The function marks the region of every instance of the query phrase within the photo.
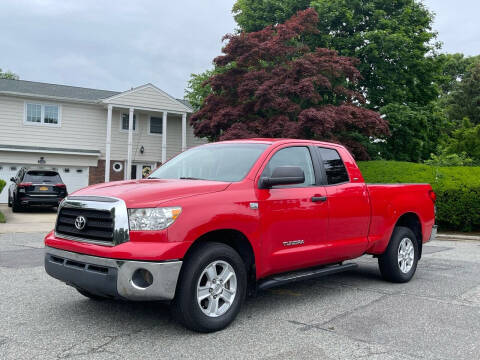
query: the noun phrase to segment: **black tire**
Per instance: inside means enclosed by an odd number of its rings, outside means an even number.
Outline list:
[[[79,289],[77,288],[76,290],[82,295],[92,300],[97,301],[102,301],[107,299],[107,298],[102,296],[93,294],[85,290]]]
[[[194,250],[184,262],[176,291],[176,295],[172,305],[175,316],[180,323],[192,330],[200,332],[214,332],[225,328],[234,320],[239,312],[246,295],[247,283],[247,278],[245,265],[238,253],[231,247],[221,243],[212,242],[203,244]],[[232,267],[235,273],[236,279],[236,291],[235,296],[230,306],[226,312],[216,317],[210,317],[203,312],[197,299],[197,286],[202,280],[201,278],[204,270],[214,261],[221,261],[226,263]],[[206,301],[210,301],[210,296]]]
[[[10,207],[11,209],[12,205],[12,201],[9,193],[8,198],[8,207]]]
[[[396,283],[404,283],[409,281],[415,273],[417,267],[419,252],[418,241],[412,230],[406,227],[398,226],[394,230],[388,246],[386,250],[378,259],[379,268],[382,276],[385,280]],[[404,239],[409,239],[413,247],[414,254],[413,255],[413,262],[410,269],[406,272],[402,271],[399,261],[399,249],[400,245]]]
[[[19,212],[23,210],[23,208],[20,204],[19,205],[15,199],[13,199],[12,204],[12,212],[17,213],[15,212]]]

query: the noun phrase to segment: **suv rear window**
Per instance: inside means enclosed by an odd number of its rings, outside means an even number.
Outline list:
[[[25,175],[23,179],[23,182],[39,183],[50,183],[55,184],[62,183],[60,176],[57,172],[51,171],[28,171]]]
[[[337,184],[347,182],[349,181],[349,177],[347,171],[343,162],[340,156],[336,150],[322,147],[318,147],[319,152],[326,172],[327,180],[328,184]]]

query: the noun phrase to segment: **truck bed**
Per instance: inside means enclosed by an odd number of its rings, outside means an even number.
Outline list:
[[[375,254],[379,254],[383,252],[388,244],[395,222],[398,218],[399,214],[417,214],[421,225],[422,239],[423,243],[428,240],[434,223],[435,216],[430,195],[432,189],[430,184],[377,184],[367,183],[366,185],[370,197],[371,215],[371,219],[369,231],[369,241],[370,245],[369,252]],[[388,233],[385,229],[392,229]]]

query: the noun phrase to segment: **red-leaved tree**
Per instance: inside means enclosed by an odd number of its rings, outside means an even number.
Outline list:
[[[305,138],[331,141],[345,144],[360,159],[369,158],[364,145],[358,140],[359,136],[365,139],[388,134],[388,123],[377,113],[362,107],[364,100],[362,94],[353,90],[361,75],[356,68],[357,59],[339,56],[335,51],[322,48],[311,49],[301,40],[317,32],[318,15],[313,8],[299,12],[283,24],[268,27],[260,31],[224,36],[228,42],[223,50],[224,55],[217,57],[214,62],[220,71],[205,82],[212,87],[212,92],[205,100],[200,110],[192,115],[191,120],[196,135],[214,140],[222,140],[254,137]]]

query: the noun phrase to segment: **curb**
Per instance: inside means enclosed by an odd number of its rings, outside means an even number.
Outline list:
[[[472,235],[468,235],[448,234],[443,234],[439,233],[436,237],[437,240],[467,240],[480,241],[480,236]]]

